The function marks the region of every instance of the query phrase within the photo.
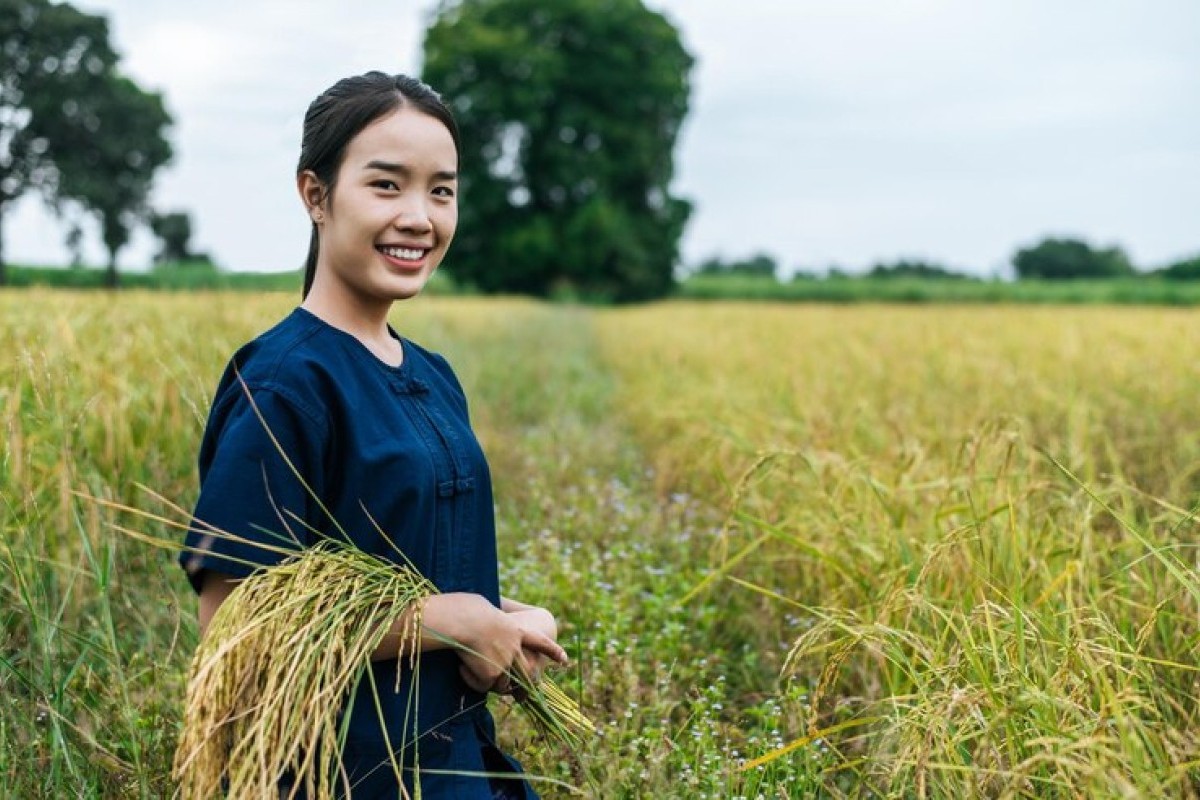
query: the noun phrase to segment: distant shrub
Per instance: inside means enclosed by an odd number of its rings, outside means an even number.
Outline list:
[[[877,264],[868,272],[869,277],[883,279],[906,278],[948,279],[955,280],[978,280],[978,278],[954,271],[934,263],[917,260],[909,260],[903,259],[895,262]]]
[[[1018,279],[1069,280],[1089,278],[1114,278],[1134,275],[1134,269],[1127,255],[1118,246],[1098,250],[1082,240],[1067,238],[1047,238],[1036,245],[1018,250],[1011,260]]]
[[[1156,272],[1156,275],[1165,279],[1175,281],[1185,281],[1200,280],[1200,254],[1193,257],[1176,262]]]
[[[718,257],[712,257],[701,263],[697,269],[697,275],[731,275],[776,278],[778,274],[778,263],[774,257],[764,253],[759,253],[744,259],[726,261]]]

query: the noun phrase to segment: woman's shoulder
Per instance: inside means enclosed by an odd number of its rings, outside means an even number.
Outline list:
[[[336,390],[340,381],[338,373],[345,368],[345,359],[332,339],[325,334],[325,328],[311,315],[298,308],[272,327],[238,349],[228,363],[217,390],[214,405],[232,401],[234,396],[264,392],[276,395],[308,416],[323,419],[329,393]]]
[[[298,307],[272,327],[241,347],[231,359],[231,366],[235,366],[245,375],[252,375],[259,380],[274,380],[295,373],[297,367],[310,368],[325,362],[336,362],[336,355],[329,343],[321,336],[323,328],[313,316]],[[303,377],[303,368],[299,377]]]

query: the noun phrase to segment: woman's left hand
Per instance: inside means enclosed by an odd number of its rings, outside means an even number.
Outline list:
[[[533,606],[522,605],[518,608],[507,612],[522,630],[538,633],[556,641],[558,632],[556,620],[548,610]],[[554,663],[565,665],[567,660],[557,661],[542,653],[525,650],[526,661],[531,671],[529,678],[536,684],[545,668]],[[511,685],[509,691],[504,693],[511,693]]]

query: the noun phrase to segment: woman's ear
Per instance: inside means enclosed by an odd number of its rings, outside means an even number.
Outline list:
[[[324,219],[327,191],[323,182],[310,170],[305,170],[297,174],[297,188],[307,212],[314,223],[321,223]]]

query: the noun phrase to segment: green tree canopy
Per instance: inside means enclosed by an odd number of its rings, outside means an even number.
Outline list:
[[[634,0],[458,0],[440,4],[424,42],[424,79],[444,94],[458,119],[462,135],[459,233],[445,268],[457,278],[488,292],[509,291],[542,295],[563,291],[594,298],[632,300],[661,296],[671,289],[681,236],[692,206],[668,190],[674,171],[673,153],[680,126],[687,112],[692,61],[670,21]]]
[[[1034,246],[1018,250],[1012,261],[1017,277],[1023,279],[1065,280],[1087,278],[1107,278],[1133,275],[1134,270],[1129,258],[1120,248],[1095,249],[1084,241],[1067,238],[1048,238]]]
[[[171,121],[160,95],[144,91],[117,70],[118,58],[110,44],[106,17],[84,13],[69,4],[37,0],[0,0],[0,45],[5,57],[0,63],[0,226],[6,204],[34,188],[63,216],[72,204],[98,217],[109,258],[108,284],[116,285],[116,255],[129,239],[131,226],[147,214],[146,202],[155,172],[173,155],[164,134]],[[69,238],[78,252],[79,220],[72,217]],[[0,247],[0,283],[3,261]]]
[[[109,43],[106,19],[83,13],[67,4],[52,3],[47,0],[0,0],[0,208],[0,284],[5,276],[1,229],[5,212],[10,203],[30,190],[39,190],[48,201],[55,197],[58,175],[54,159],[64,148],[63,138],[79,138],[92,122],[76,99],[91,95],[118,60]]]
[[[147,219],[151,212],[147,203],[155,172],[170,160],[173,150],[164,133],[172,121],[159,94],[142,90],[132,81],[118,74],[110,74],[92,95],[75,101],[86,110],[93,124],[84,129],[75,128],[57,139],[64,147],[53,156],[58,172],[57,194],[60,199],[73,201],[96,215],[100,223],[102,238],[109,255],[107,285],[117,285],[116,261],[119,250],[127,244],[134,224]]]

